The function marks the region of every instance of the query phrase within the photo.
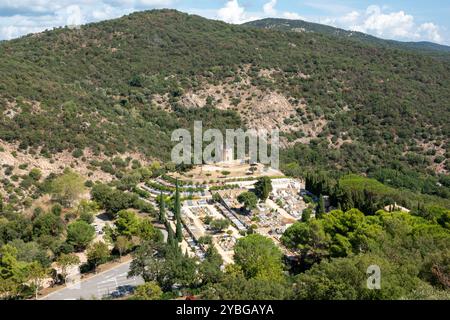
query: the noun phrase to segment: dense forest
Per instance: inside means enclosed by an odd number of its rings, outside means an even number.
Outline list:
[[[448,126],[450,89],[448,62],[419,53],[337,38],[328,34],[283,32],[231,25],[169,10],[136,13],[119,19],[83,26],[79,29],[62,28],[0,43],[0,140],[19,143],[22,150],[38,151],[46,157],[63,150],[91,148],[94,152],[112,154],[131,149],[138,150],[147,155],[167,159],[171,148],[169,133],[176,127],[191,127],[192,119],[204,120],[205,126],[234,127],[243,125],[237,112],[216,110],[213,100],[206,109],[185,110],[181,99],[186,91],[195,90],[205,85],[239,81],[239,71],[245,66],[252,66],[246,72],[253,85],[262,90],[280,92],[294,105],[299,104],[298,113],[283,121],[307,125],[320,118],[326,121],[325,128],[307,144],[289,148],[287,157],[305,167],[319,167],[365,173],[375,167],[394,168],[400,164],[426,174],[445,173],[449,164]],[[270,80],[261,76],[259,70],[279,70]],[[166,94],[170,109],[160,106],[157,97]],[[285,136],[294,141],[305,133],[289,131]],[[298,77],[299,72],[309,77]]]
[[[118,19],[71,28],[60,28],[0,43],[0,142],[18,147],[10,154],[14,159],[18,152],[51,161],[55,155],[67,150],[76,161],[88,163],[89,177],[80,176],[74,163],[56,173],[45,174],[31,164],[21,163],[17,169],[7,164],[0,167],[0,298],[14,299],[37,298],[43,279],[51,277],[58,286],[64,284],[64,273],[69,266],[81,264],[76,255],[85,251],[88,260],[81,265],[82,274],[95,272],[99,266],[119,260],[123,255],[132,254],[131,275],[142,276],[146,283],[138,287],[132,299],[171,299],[181,295],[193,295],[207,299],[449,299],[450,231],[450,125],[450,66],[446,52],[432,53],[427,50],[337,36],[329,32],[288,32],[262,24],[232,25],[170,10],[155,10],[136,13]],[[204,128],[212,127],[222,129],[247,127],[246,116],[254,110],[245,104],[257,91],[283,97],[295,112],[276,120],[292,129],[281,133],[287,143],[281,153],[281,169],[287,175],[304,179],[309,194],[304,196],[309,206],[301,219],[284,232],[280,242],[293,253],[289,260],[271,240],[248,230],[235,244],[234,264],[221,271],[222,258],[208,239],[204,239],[205,259],[201,261],[182,252],[178,243],[181,238],[180,198],[178,192],[203,190],[183,185],[166,173],[184,170],[170,162],[171,132],[179,128],[191,128],[194,120],[202,120]],[[234,88],[239,92],[250,91],[250,97],[244,98],[234,91],[232,102],[235,108],[223,109],[214,97],[207,95],[204,107],[188,107],[185,102],[189,93],[201,92],[213,87],[217,94],[224,94]],[[383,269],[383,290],[369,291],[365,286],[366,268],[375,262]],[[113,221],[113,227],[105,229],[107,244],[93,241],[97,232],[91,224],[100,211]],[[138,188],[141,183],[160,191],[158,209],[148,202],[148,192]],[[165,209],[175,211],[176,229],[167,222]],[[87,180],[96,171],[107,174],[108,181]],[[243,194],[242,203],[257,205],[258,198]],[[133,151],[149,160],[147,164],[125,155]],[[314,134],[300,131],[296,125],[313,128]],[[155,225],[168,230],[167,242]],[[86,156],[88,150],[103,160],[93,160]],[[149,182],[154,178],[163,178],[167,184]],[[60,274],[50,274],[55,263],[60,269]],[[216,191],[226,186],[214,186],[209,190]],[[0,146],[0,157],[8,151]],[[269,109],[261,113],[271,118]]]

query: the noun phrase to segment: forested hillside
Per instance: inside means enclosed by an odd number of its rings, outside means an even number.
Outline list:
[[[392,40],[386,40],[360,32],[341,29],[330,26],[299,20],[278,19],[272,18],[267,18],[260,20],[252,21],[245,24],[246,25],[259,28],[297,32],[312,32],[334,36],[340,38],[347,38],[369,44],[395,48],[398,49],[406,49],[419,51],[423,53],[447,59],[450,59],[450,47],[445,45],[441,45],[434,43],[425,41],[417,42],[404,42]]]
[[[137,287],[131,300],[177,299],[182,295],[204,299],[450,299],[450,229],[450,63],[440,55],[337,36],[326,31],[300,32],[232,25],[170,10],[158,10],[131,14],[122,18],[83,26],[78,29],[62,28],[0,43],[0,299],[39,299],[39,291],[49,284],[59,287],[67,284],[68,269],[76,267],[76,273],[88,276],[132,258],[129,276],[141,276],[146,283]],[[236,177],[236,172],[218,170],[205,173],[205,181],[194,178],[194,171],[170,162],[171,132],[179,128],[192,128],[194,120],[202,120],[205,128],[279,128],[282,133],[281,170],[287,175],[303,179],[288,179],[291,191],[279,187],[276,198],[271,177],[259,177],[254,190],[240,190],[256,177]],[[375,265],[382,269],[382,290],[367,289],[367,267]],[[260,165],[250,164],[241,175],[255,173]],[[205,233],[195,239],[193,231],[202,229]],[[229,257],[230,248],[233,262],[222,268]],[[183,203],[194,209],[188,216]],[[286,220],[287,211],[299,211]],[[233,201],[239,207],[223,208]],[[107,298],[117,297],[108,291]]]
[[[445,174],[449,171],[450,66],[448,62],[424,54],[368,44],[318,32],[285,32],[232,25],[170,10],[160,10],[132,14],[119,19],[83,26],[79,29],[62,28],[0,43],[0,139],[8,143],[17,143],[20,150],[49,157],[64,150],[80,155],[86,150],[109,156],[131,150],[147,156],[167,160],[171,150],[170,133],[178,127],[190,128],[194,119],[203,120],[205,125],[223,128],[242,127],[279,127],[283,133],[283,145],[287,148],[282,156],[284,168],[297,173],[306,169],[321,169],[368,174],[381,168],[416,174],[423,180],[431,179],[440,188],[449,187]]]

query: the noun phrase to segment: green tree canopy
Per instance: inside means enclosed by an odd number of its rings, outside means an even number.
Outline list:
[[[70,207],[79,197],[85,189],[84,180],[81,176],[74,172],[70,170],[66,170],[62,175],[53,180],[51,187],[52,193],[55,200],[59,201],[62,205]]]
[[[202,299],[223,300],[283,300],[292,299],[293,293],[291,286],[283,279],[276,279],[254,278],[247,279],[239,268],[226,268],[228,269],[217,283],[209,283],[202,291]]]
[[[33,221],[33,234],[37,237],[48,235],[48,236],[57,237],[61,234],[64,229],[63,222],[60,217],[55,215],[51,213],[47,213],[41,214]]]
[[[366,254],[359,256],[333,259],[332,261],[325,260],[318,264],[315,264],[311,269],[296,277],[295,295],[297,299],[318,300],[362,300],[385,299],[398,299],[404,296],[414,288],[417,280],[404,268],[397,269],[388,261],[378,256]],[[368,267],[374,265],[379,266],[382,272],[381,281],[381,290],[370,290],[367,286],[367,281],[369,276],[367,272]]]
[[[3,297],[12,298],[16,298],[21,297],[24,293],[24,288],[23,284],[29,279],[29,274],[27,271],[29,264],[25,262],[17,260],[17,249],[9,245],[3,245],[0,249],[0,292]]]
[[[176,284],[186,287],[194,286],[198,285],[198,267],[196,259],[185,256],[177,246],[149,241],[142,244],[133,254],[133,260],[130,269],[129,276],[142,276],[146,282],[156,281],[160,287],[165,290],[171,290],[173,285]]]
[[[210,245],[207,250],[205,256],[205,260],[202,261],[199,267],[199,271],[200,277],[202,281],[202,284],[215,283],[220,281],[223,277],[223,273],[220,268],[223,264],[223,260],[222,257],[214,246]]]
[[[131,208],[135,206],[137,201],[139,200],[137,194],[123,192],[119,190],[114,189],[104,184],[96,184],[91,191],[92,198],[102,207],[111,218],[115,219],[119,211]]]
[[[210,224],[210,227],[213,232],[222,232],[230,226],[230,221],[227,219],[214,219],[216,220],[212,220]]]
[[[42,289],[44,280],[48,277],[50,273],[49,269],[42,266],[39,262],[35,261],[30,263],[26,266],[26,276],[28,281],[31,285],[34,290],[35,301],[36,299],[37,301],[39,291]]]
[[[273,187],[272,188],[272,183],[270,177],[264,176],[265,177],[260,177],[255,184],[255,193],[259,199],[263,201],[267,200],[267,199],[272,191]]]
[[[59,268],[60,268],[62,277],[64,282],[66,281],[67,275],[67,269],[75,265],[80,264],[80,259],[77,255],[73,254],[65,254],[63,253],[57,258],[56,263]]]
[[[115,222],[116,227],[119,234],[127,237],[130,238],[134,235],[137,235],[139,228],[140,222],[138,217],[133,211],[127,210],[123,210],[119,212],[118,213],[118,217],[116,221]]]
[[[88,262],[94,266],[94,270],[96,270],[98,266],[99,265],[106,262],[110,256],[110,251],[107,245],[103,242],[96,242],[89,247],[87,251],[87,256]]]
[[[158,241],[162,241],[163,237],[161,231],[155,228],[151,220],[147,218],[144,218],[140,220],[137,236],[143,241],[148,241],[152,240],[158,242]]]
[[[94,222],[94,216],[98,213],[99,207],[97,203],[95,201],[81,200],[77,208],[77,213],[80,219],[90,224]]]
[[[282,254],[279,248],[274,244],[272,240],[261,235],[257,234],[253,234],[239,239],[237,242],[234,249],[234,259],[236,264],[242,268],[244,275],[248,278],[273,279],[280,279],[283,273]]]
[[[241,194],[240,194],[237,199],[239,202],[239,203],[243,204],[246,209],[250,211],[256,208],[256,207],[258,200],[257,196],[252,192],[245,192]]]
[[[301,221],[303,222],[307,222],[311,219],[312,213],[312,209],[308,207],[309,208],[304,209],[302,213]]]
[[[125,236],[118,236],[114,244],[115,249],[119,252],[120,257],[122,257],[123,254],[129,250],[132,244],[130,240]]]
[[[137,286],[132,297],[129,299],[134,300],[160,300],[163,293],[163,292],[157,283],[153,281],[151,281],[139,286]]]
[[[78,251],[84,250],[90,243],[94,239],[95,231],[94,227],[90,225],[84,221],[78,220],[68,225],[67,232],[67,242],[73,246]]]

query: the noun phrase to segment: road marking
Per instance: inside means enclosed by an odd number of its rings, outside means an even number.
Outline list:
[[[112,269],[107,270],[99,273],[89,278],[81,280],[81,284],[87,283],[85,282],[90,282],[94,279],[100,276],[104,276],[105,274],[106,273],[113,272],[122,267],[126,265],[131,263],[131,261],[127,261],[118,265]],[[44,300],[47,298],[57,294],[58,293],[65,290],[73,290],[73,288],[71,289],[67,287],[63,287],[45,296],[39,298],[39,300]]]

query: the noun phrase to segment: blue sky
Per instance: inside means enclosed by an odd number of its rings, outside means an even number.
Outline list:
[[[237,24],[266,17],[275,17],[291,19],[301,19],[368,33],[382,38],[409,41],[430,41],[450,45],[450,0],[404,0],[390,1],[368,0],[230,0],[80,0],[0,0],[0,39],[12,39],[28,33],[37,32],[59,26],[74,25],[114,18],[136,11],[155,8],[172,8],[210,18]]]

